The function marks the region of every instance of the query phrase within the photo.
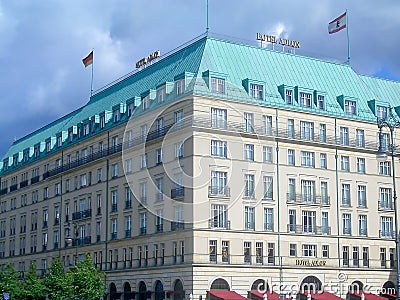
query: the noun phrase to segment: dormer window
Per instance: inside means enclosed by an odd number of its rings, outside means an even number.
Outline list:
[[[214,94],[215,93],[225,94],[225,81],[224,79],[212,77],[211,80],[211,90]]]
[[[83,128],[83,132],[84,136],[88,135],[89,133],[89,123],[85,124],[84,124]]]
[[[120,114],[119,110],[114,110],[113,115],[113,117],[114,123],[118,122],[120,118]]]
[[[135,108],[134,103],[130,103],[127,108],[127,111],[128,117],[131,117],[133,113],[134,109]]]
[[[325,97],[321,95],[318,95],[317,98],[317,105],[319,110],[325,110],[325,103],[324,99]]]
[[[256,84],[250,83],[250,93],[251,97],[258,100],[262,100],[263,98],[263,86],[259,84]]]
[[[311,101],[312,95],[308,93],[300,92],[300,105],[303,107],[310,108],[311,106]]]
[[[387,107],[381,106],[376,106],[376,117],[380,120],[385,120],[387,117]]]
[[[46,150],[48,153],[51,149],[51,141],[47,141],[46,144]]]
[[[157,102],[159,103],[163,103],[165,101],[166,93],[166,88],[164,87],[157,90]]]
[[[13,165],[14,167],[17,166],[18,162],[18,155],[14,155],[13,158]]]
[[[288,90],[288,88],[285,92],[285,100],[286,104],[291,105],[293,105],[293,92],[292,90]]]
[[[184,79],[182,79],[177,81],[176,81],[175,85],[176,89],[176,95],[178,96],[183,94],[184,92],[184,81],[185,83]]]
[[[150,100],[149,96],[147,96],[143,98],[142,101],[142,107],[143,111],[147,110],[149,108]]]
[[[40,153],[40,149],[38,144],[37,146],[34,147],[34,157],[38,157]]]
[[[57,146],[60,147],[62,146],[62,136],[61,135],[57,137]]]
[[[346,114],[356,115],[356,102],[354,101],[349,100],[345,100],[344,103],[344,110]]]
[[[104,115],[100,117],[100,128],[104,128],[105,126],[105,116]]]
[[[23,160],[24,162],[28,161],[29,157],[29,151],[27,150],[26,149],[23,153]]]

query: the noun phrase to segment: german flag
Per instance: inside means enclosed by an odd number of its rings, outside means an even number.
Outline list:
[[[86,67],[92,64],[93,62],[93,51],[91,51],[88,56],[83,59],[82,61],[85,67]]]

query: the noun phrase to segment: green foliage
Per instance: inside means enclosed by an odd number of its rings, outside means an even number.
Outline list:
[[[45,297],[46,295],[45,287],[43,282],[42,279],[41,279],[37,277],[37,273],[36,264],[32,262],[30,265],[29,269],[24,278],[23,284],[23,288],[25,296],[25,299],[37,300],[38,299]]]
[[[11,264],[7,264],[0,272],[0,294],[2,295],[5,293],[9,293],[10,297],[10,299],[21,300],[25,299],[25,297],[21,282],[19,279],[20,274],[15,270]]]
[[[64,267],[61,261],[58,258],[53,260],[48,273],[45,275],[44,282],[49,299],[59,300],[63,300],[71,297],[73,289],[71,283],[70,274],[65,272]]]
[[[89,255],[86,255],[85,259],[79,262],[76,267],[70,269],[69,272],[71,275],[73,288],[74,290],[72,298],[76,300],[79,299],[99,299],[99,297],[103,296],[105,291],[104,288],[104,274],[98,272],[94,266],[92,261]]]

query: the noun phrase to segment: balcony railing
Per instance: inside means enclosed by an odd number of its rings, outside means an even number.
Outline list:
[[[127,200],[126,202],[125,200],[125,209],[131,209],[132,207],[132,201],[131,200]]]
[[[35,184],[35,183],[39,182],[40,178],[39,176],[35,176],[31,178],[31,184]]]
[[[10,192],[16,191],[18,188],[18,184],[14,184],[10,186]]]
[[[209,197],[230,197],[230,188],[227,186],[221,186],[223,187],[217,186],[209,186]]]
[[[308,194],[299,194],[287,193],[287,202],[290,203],[310,204],[313,205],[330,205],[330,197],[328,196],[320,196]]]
[[[394,210],[394,208],[393,201],[389,200],[391,201],[383,201],[379,200],[378,203],[378,209],[381,210],[390,210],[388,211]]]
[[[209,228],[227,229],[229,230],[230,228],[230,221],[228,220],[221,220],[215,219],[211,218],[213,219],[209,219]]]
[[[111,208],[111,212],[117,212],[118,208],[117,203],[112,203]]]
[[[184,222],[174,221],[172,222],[171,223],[171,231],[184,230]]]
[[[125,238],[130,238],[131,236],[131,229],[126,229],[125,232]]]
[[[292,224],[288,224],[287,227],[287,231],[290,232],[300,234],[311,234],[326,235],[330,235],[331,233],[331,227],[329,226],[320,226],[308,225]]]
[[[174,199],[183,198],[184,196],[184,187],[179,187],[171,189],[171,198]]]
[[[75,211],[72,215],[72,220],[76,220],[88,218],[91,218],[92,214],[92,213],[91,209],[87,209],[87,210],[76,212]]]
[[[146,227],[141,227],[140,230],[140,235],[146,235],[147,231]]]
[[[158,233],[163,232],[163,224],[156,224],[156,232]]]
[[[394,239],[395,238],[394,235],[394,231],[392,230],[384,230],[386,231],[379,230],[379,237],[382,238]]]
[[[274,224],[272,223],[264,223],[264,231],[267,231],[272,232],[274,229]]]
[[[20,188],[24,188],[24,187],[28,186],[28,180],[23,180],[25,181],[20,182]]]

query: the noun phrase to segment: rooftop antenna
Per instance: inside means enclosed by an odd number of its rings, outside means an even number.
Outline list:
[[[208,0],[206,0],[206,35],[208,35],[209,27],[209,9]]]

